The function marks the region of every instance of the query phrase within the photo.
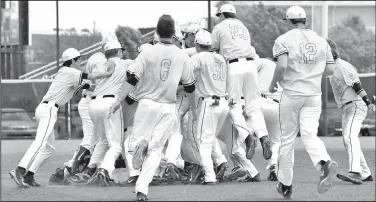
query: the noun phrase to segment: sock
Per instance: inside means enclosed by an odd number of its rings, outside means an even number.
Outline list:
[[[17,169],[24,173],[26,173],[26,169],[22,167],[18,166]]]
[[[29,171],[24,175],[27,176],[33,176],[35,174],[33,172]]]
[[[326,162],[327,161],[321,160],[320,163],[321,166],[324,166]]]

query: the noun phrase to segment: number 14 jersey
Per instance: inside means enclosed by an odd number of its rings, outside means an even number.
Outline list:
[[[327,64],[334,64],[334,62],[330,47],[326,40],[310,29],[294,29],[287,32],[276,39],[273,48],[273,56],[276,60],[280,55],[287,54],[288,59],[287,63],[287,67],[280,82],[281,87],[283,88],[285,93],[291,95],[310,96],[321,95],[321,84],[322,76]]]
[[[193,85],[195,81],[193,74],[189,65],[189,56],[181,49],[170,43],[158,43],[153,46],[141,52],[135,60],[133,64],[128,68],[128,73],[134,74],[139,81],[137,85],[138,87],[135,96],[140,99],[150,99],[157,102],[164,103],[176,103],[176,93],[179,82],[181,81],[183,86]]]

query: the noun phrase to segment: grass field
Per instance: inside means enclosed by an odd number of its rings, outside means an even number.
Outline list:
[[[39,188],[19,189],[9,176],[8,172],[18,164],[20,159],[30,144],[31,140],[3,140],[1,143],[1,200],[11,201],[15,200],[32,201],[46,200],[59,201],[65,201],[69,200],[80,201],[84,200],[97,201],[124,201],[135,200],[134,187],[111,187],[107,188],[76,186],[48,186],[48,179],[57,167],[61,166],[65,161],[69,159],[80,142],[76,140],[62,140],[56,141],[56,150],[52,157],[43,165],[35,177],[37,181],[43,185]],[[222,200],[259,201],[284,200],[276,191],[275,182],[268,182],[266,179],[268,173],[265,169],[266,163],[263,159],[260,146],[258,146],[254,161],[256,167],[261,173],[262,182],[244,183],[233,182],[225,183],[221,183],[214,186],[192,185],[184,185],[180,184],[152,186],[150,187],[148,196],[150,200],[156,200],[160,201],[171,200],[189,201]],[[335,178],[331,190],[324,194],[319,194],[316,189],[320,172],[315,170],[309,157],[303,147],[302,142],[299,137],[296,141],[295,152],[295,165],[293,187],[293,200],[308,201],[318,200],[323,201],[347,201],[351,200],[356,201],[375,201],[375,182],[368,182],[361,185],[354,185],[347,183]],[[346,172],[348,168],[348,162],[347,153],[344,148],[341,137],[327,137],[322,139],[325,143],[332,158],[339,163],[339,172]],[[375,137],[360,137],[364,154],[373,174],[375,174]],[[126,179],[124,173],[118,177]]]

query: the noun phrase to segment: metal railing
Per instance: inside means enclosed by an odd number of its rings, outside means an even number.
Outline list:
[[[25,74],[20,76],[19,79],[34,79],[39,77],[41,78],[42,76],[47,74],[52,71],[56,71],[51,75],[47,77],[49,78],[53,78],[56,74],[57,68],[56,61],[55,61],[48,64],[29,72]],[[101,48],[101,42],[99,42],[95,44],[79,51],[82,55],[87,55],[92,54],[100,50]],[[150,32],[145,34],[140,38],[146,39],[147,41],[152,40],[154,35],[154,30]],[[80,64],[81,66],[86,64],[88,58],[87,58]],[[58,62],[59,62],[59,67],[61,67],[63,62],[61,58]]]

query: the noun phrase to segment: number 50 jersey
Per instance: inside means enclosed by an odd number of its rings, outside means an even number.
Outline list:
[[[156,102],[165,103],[176,103],[176,93],[179,82],[181,82],[183,86],[189,86],[194,84],[195,82],[194,76],[189,64],[189,56],[181,49],[170,43],[158,43],[153,46],[141,52],[135,60],[135,61],[128,69],[127,74],[134,74],[138,82],[138,88],[135,95],[139,100],[144,99],[150,99]]]
[[[284,90],[284,92],[290,95],[310,96],[321,95],[321,84],[322,76],[327,64],[334,64],[334,62],[330,47],[326,40],[310,29],[292,29],[276,39],[273,48],[273,56],[275,59],[282,54],[287,54],[288,59],[287,66],[280,84]]]

